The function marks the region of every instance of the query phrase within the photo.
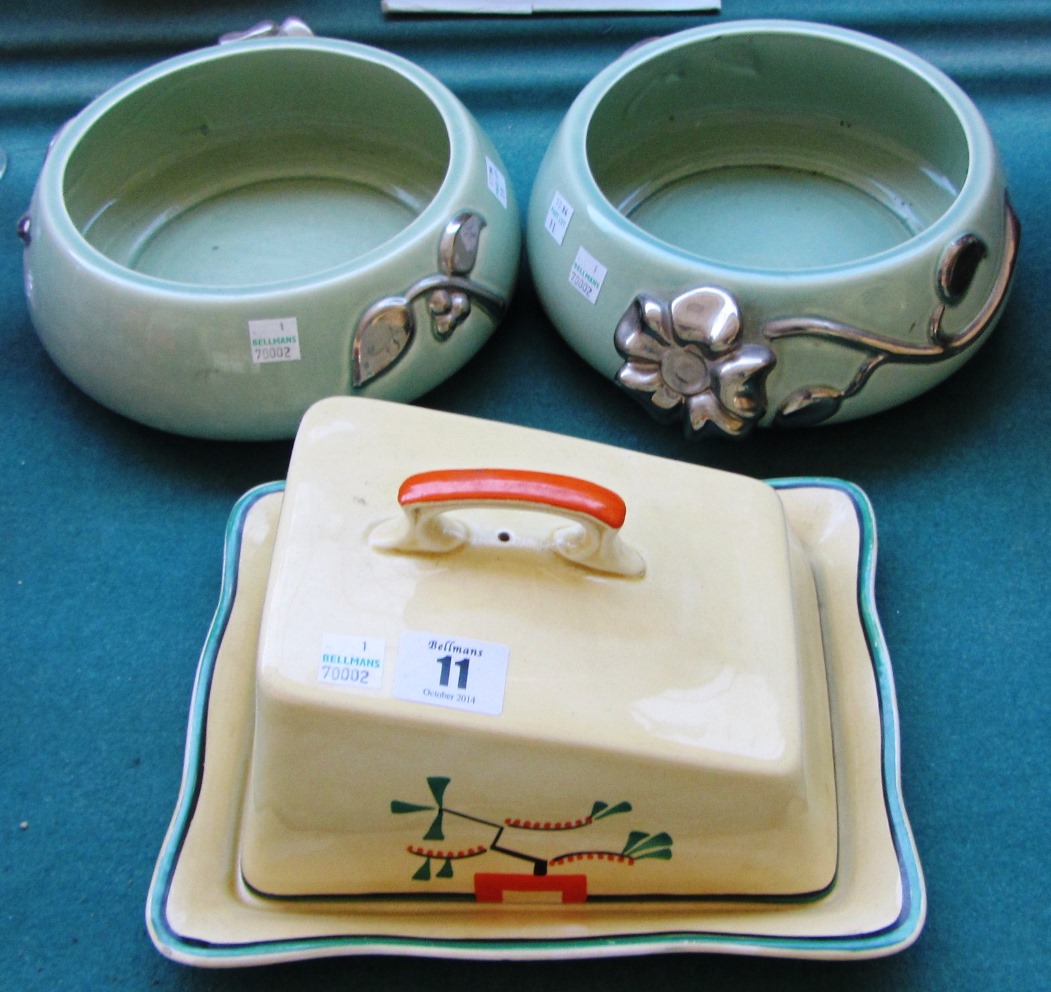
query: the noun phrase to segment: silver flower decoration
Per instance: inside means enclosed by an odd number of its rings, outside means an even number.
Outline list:
[[[741,341],[741,320],[737,302],[726,290],[702,286],[683,293],[668,304],[640,293],[617,324],[614,342],[625,362],[616,374],[616,382],[642,403],[656,418],[669,423],[681,418],[688,437],[719,432],[736,437],[746,436],[766,412],[765,379],[777,360],[770,348]]]

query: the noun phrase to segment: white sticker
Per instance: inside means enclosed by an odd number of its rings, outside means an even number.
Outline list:
[[[252,360],[255,364],[301,360],[297,320],[293,317],[286,318],[253,320],[248,321],[248,328]]]
[[[323,637],[317,677],[319,683],[350,689],[378,689],[382,686],[385,645],[383,638],[328,634]]]
[[[394,696],[400,699],[497,716],[502,712],[508,662],[508,647],[501,644],[414,631],[404,631],[400,637],[398,657],[394,680]]]
[[[556,191],[549,208],[545,223],[545,227],[557,244],[562,245],[571,219],[574,212],[573,207]]]
[[[505,176],[496,164],[487,156],[486,161],[487,184],[489,189],[506,210],[507,205],[507,188]]]
[[[592,304],[596,303],[599,293],[608,270],[582,247],[578,251],[570,271],[569,282],[579,292]]]

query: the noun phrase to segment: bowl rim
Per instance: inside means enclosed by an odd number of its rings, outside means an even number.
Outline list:
[[[645,252],[661,266],[700,268],[729,285],[749,281],[759,285],[783,285],[788,278],[794,283],[857,278],[859,273],[898,267],[903,261],[940,250],[966,223],[966,215],[983,200],[1001,169],[998,151],[983,116],[966,92],[940,69],[907,49],[864,32],[832,25],[798,20],[757,18],[704,25],[645,41],[629,49],[592,78],[574,100],[560,127],[560,136],[566,143],[570,163],[584,163],[575,178],[582,188],[589,217],[602,233]],[[613,88],[640,67],[671,52],[715,39],[743,35],[787,35],[820,39],[882,57],[930,85],[958,121],[967,145],[967,171],[959,190],[947,208],[923,230],[880,252],[833,264],[780,269],[734,264],[683,249],[635,224],[614,206],[593,176],[588,151],[588,134],[595,112]]]
[[[481,143],[477,123],[456,96],[432,74],[405,58],[382,49],[356,42],[315,36],[309,37],[267,37],[225,42],[177,55],[136,72],[96,97],[58,130],[49,146],[34,193],[32,209],[50,227],[77,262],[103,278],[152,295],[200,301],[260,299],[328,286],[390,265],[391,255],[409,253],[418,245],[431,243],[453,215],[463,208],[465,191],[470,183],[471,164]],[[145,274],[118,262],[89,242],[69,213],[64,191],[66,170],[83,137],[124,99],[180,73],[206,63],[248,57],[276,50],[325,53],[375,65],[394,72],[414,86],[439,114],[447,136],[448,154],[442,179],[422,210],[393,236],[367,252],[342,263],[289,279],[231,285],[196,284]]]

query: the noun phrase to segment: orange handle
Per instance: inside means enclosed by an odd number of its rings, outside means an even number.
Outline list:
[[[625,521],[626,507],[622,498],[612,491],[596,484],[570,476],[524,470],[504,469],[451,469],[426,472],[410,476],[399,488],[398,501],[404,507],[421,504],[457,501],[513,502],[538,504],[545,507],[586,515],[614,530],[619,529]]]

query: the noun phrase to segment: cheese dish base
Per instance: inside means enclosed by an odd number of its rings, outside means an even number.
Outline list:
[[[871,507],[860,489],[834,479],[794,479],[773,481],[790,524],[810,559],[817,586],[827,658],[837,784],[840,849],[836,878],[825,895],[812,900],[690,899],[558,905],[451,903],[441,907],[410,899],[273,899],[251,892],[241,878],[239,859],[242,810],[252,751],[255,666],[260,622],[284,484],[257,487],[237,502],[228,525],[220,601],[203,650],[192,695],[182,786],[148,895],[146,918],[152,940],[162,954],[183,963],[213,967],[238,966],[354,954],[385,954],[476,959],[561,959],[686,952],[714,952],[804,958],[854,959],[887,955],[911,945],[922,929],[926,908],[925,886],[901,794],[899,742],[893,675],[874,605],[875,530]]]

